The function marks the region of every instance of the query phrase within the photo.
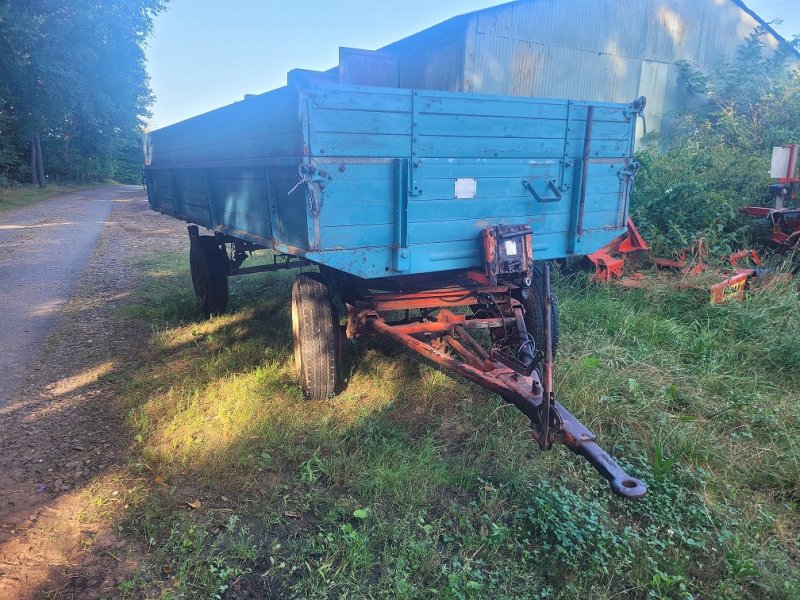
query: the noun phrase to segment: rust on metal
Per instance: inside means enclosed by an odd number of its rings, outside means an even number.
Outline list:
[[[396,330],[406,334],[412,335],[424,333],[446,333],[451,334],[457,332],[465,327],[479,329],[487,329],[514,325],[514,319],[510,318],[491,318],[487,319],[473,319],[462,321],[446,321],[424,322],[396,323],[391,324]]]
[[[596,282],[608,283],[613,280],[621,280],[624,274],[625,255],[640,252],[649,252],[649,248],[630,217],[626,221],[626,231],[599,250],[586,257],[595,265],[595,272],[591,279]]]
[[[508,226],[487,227],[483,233],[485,273],[462,273],[454,279],[452,285],[431,289],[432,279],[419,278],[405,282],[406,289],[375,292],[355,282],[341,291],[348,313],[347,336],[354,339],[368,333],[386,336],[439,365],[495,393],[522,412],[530,420],[532,436],[543,450],[559,443],[587,459],[602,476],[608,479],[613,492],[628,498],[638,498],[646,494],[646,485],[630,476],[606,453],[597,445],[594,435],[564,408],[555,398],[553,342],[553,308],[556,300],[551,290],[549,265],[544,265],[543,311],[544,321],[543,354],[532,342],[533,338],[526,328],[525,306],[519,299],[525,288],[532,284],[532,249],[530,229],[526,226]],[[488,330],[491,346],[486,348],[468,332],[477,329]],[[388,321],[394,311],[405,311],[404,319]],[[497,285],[500,274],[504,285]]]
[[[463,326],[459,325],[454,328],[455,333],[483,360],[488,360],[490,357],[489,353],[485,351],[475,339],[467,333]],[[498,326],[511,326],[511,319],[503,319],[503,324]],[[499,321],[502,319],[497,319],[494,321]]]
[[[483,303],[479,295],[507,294],[510,289],[506,286],[495,286],[470,288],[459,286],[453,286],[445,288],[405,293],[383,293],[375,294],[360,304],[365,308],[380,311],[408,310],[428,308],[438,306],[468,306]]]
[[[550,436],[551,419],[551,412],[554,408],[555,400],[553,369],[553,325],[552,321],[553,301],[550,285],[549,265],[545,262],[544,269],[544,298],[543,309],[544,331],[544,356],[542,390],[542,405],[539,444],[543,450],[549,449],[554,441]]]
[[[485,278],[489,285],[497,285],[498,277],[512,274],[529,278],[532,277],[533,258],[532,231],[529,225],[498,225],[482,229],[481,235],[484,260]]]
[[[761,261],[757,253],[750,248],[733,253],[726,258],[733,270],[732,274],[729,269],[721,269],[722,281],[709,287],[701,285],[695,276],[712,270],[705,260],[707,252],[702,239],[698,239],[692,247],[682,249],[675,258],[651,257],[649,248],[630,218],[628,218],[626,232],[587,258],[595,265],[595,273],[591,276],[591,280],[598,283],[613,283],[629,287],[640,287],[644,278],[643,273],[625,273],[625,264],[628,255],[639,252],[644,253],[646,262],[659,268],[677,271],[689,277],[682,283],[692,288],[710,290],[710,302],[714,304],[730,300],[742,300],[751,279],[762,274]],[[739,263],[746,260],[753,264],[753,268],[740,268]]]
[[[711,297],[711,303],[716,304],[724,302],[731,299],[743,300],[747,281],[751,274],[744,272],[735,275],[726,279],[710,287]]]

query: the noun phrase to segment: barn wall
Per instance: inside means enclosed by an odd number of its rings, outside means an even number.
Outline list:
[[[458,92],[463,90],[466,29],[469,23],[469,15],[451,19],[434,27],[394,43],[382,49],[383,52],[395,55],[398,59],[400,87],[408,88]]]
[[[707,70],[735,55],[737,45],[757,26],[755,19],[730,0],[608,0],[588,2],[584,0],[527,0],[476,13],[472,18],[466,34],[464,91],[627,102],[640,95],[648,97],[647,117],[650,129],[659,129],[663,113],[680,109],[685,104],[683,90],[678,84],[677,60],[687,60]]]
[[[677,60],[687,60],[705,70],[711,70],[723,60],[734,57],[737,47],[757,24],[756,20],[732,0],[521,0],[456,18],[387,47],[400,58],[401,86],[505,95],[533,96],[601,101],[628,102],[641,95],[648,97],[646,113],[649,130],[659,130],[663,114],[685,107],[687,100],[678,80]],[[778,41],[768,34],[764,41],[776,48]]]

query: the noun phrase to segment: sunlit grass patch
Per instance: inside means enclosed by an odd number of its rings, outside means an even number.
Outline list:
[[[59,184],[53,183],[44,188],[32,185],[22,185],[0,186],[0,213],[13,209],[22,207],[66,193],[99,187],[100,184]]]

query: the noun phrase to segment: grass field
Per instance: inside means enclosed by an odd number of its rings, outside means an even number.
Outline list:
[[[11,209],[18,208],[65,193],[87,189],[98,186],[100,184],[49,184],[46,188],[42,189],[37,186],[29,185],[0,186],[0,213]]]
[[[558,398],[599,436],[602,445],[651,488],[641,502],[616,499],[589,465],[562,448],[540,453],[519,413],[495,397],[380,339],[346,343],[347,386],[329,402],[305,402],[293,375],[289,318],[290,273],[267,274],[232,280],[232,312],[203,322],[194,304],[185,257],[161,253],[140,264],[146,275],[138,297],[120,317],[150,321],[153,332],[142,368],[121,384],[136,442],[131,468],[139,477],[120,528],[147,548],[147,565],[119,591],[130,596],[364,598],[800,598],[800,514],[800,317],[797,294],[788,284],[761,291],[743,303],[711,307],[702,293],[666,288],[649,291],[589,287],[583,274],[557,277],[563,333],[557,370]]]

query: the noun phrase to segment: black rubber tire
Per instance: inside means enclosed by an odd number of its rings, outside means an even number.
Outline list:
[[[527,331],[533,336],[537,349],[544,352],[544,285],[543,270],[541,266],[535,264],[533,271],[532,283],[526,294],[514,294],[523,305],[525,309],[525,323]],[[552,318],[553,340],[553,353],[555,357],[560,338],[559,311],[557,301],[553,305]]]
[[[326,285],[306,274],[297,275],[293,285],[291,301],[295,362],[297,376],[301,383],[306,397],[311,400],[324,400],[334,395],[336,391],[341,352],[340,333],[337,310],[332,302]]]
[[[197,236],[191,238],[190,247],[190,268],[193,286],[201,312],[206,319],[215,314],[223,314],[227,308],[229,291],[228,282],[228,260],[224,251],[218,244],[214,236]]]

